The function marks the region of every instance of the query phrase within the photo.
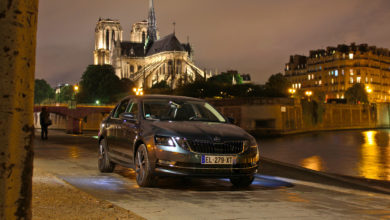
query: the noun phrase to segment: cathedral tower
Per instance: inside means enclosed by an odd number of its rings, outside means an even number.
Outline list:
[[[118,20],[104,19],[99,18],[95,30],[95,41],[94,60],[94,64],[96,65],[113,64],[112,54],[117,43],[122,41],[122,35],[123,31],[121,26]]]
[[[148,34],[147,32],[148,41],[156,41],[157,39],[157,33],[156,20],[154,8],[154,2],[153,0],[149,0],[149,6],[148,23]]]

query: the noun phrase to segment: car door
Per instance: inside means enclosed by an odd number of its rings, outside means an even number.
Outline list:
[[[126,113],[130,113],[130,114],[135,117],[131,118],[122,118],[121,124],[119,129],[121,130],[120,134],[121,136],[119,140],[118,147],[118,151],[125,157],[126,161],[126,162],[131,163],[133,162],[133,155],[135,140],[138,134],[139,128],[139,120],[138,116],[139,110],[139,105],[137,101],[138,100],[131,100],[129,103],[127,110],[126,108]]]
[[[119,141],[121,134],[120,126],[121,124],[121,120],[119,116],[121,113],[125,112],[128,106],[129,100],[130,99],[126,99],[121,102],[116,108],[109,120],[109,124],[107,130],[107,134],[108,138],[107,139],[107,143],[109,148],[110,156],[119,157],[120,157],[120,153],[118,145],[120,141]]]

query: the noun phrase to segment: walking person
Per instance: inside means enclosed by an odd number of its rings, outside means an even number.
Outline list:
[[[42,107],[42,110],[40,114],[40,118],[41,132],[41,139],[43,140],[48,139],[48,126],[51,125],[51,121],[49,117],[49,112],[48,112],[46,107]]]

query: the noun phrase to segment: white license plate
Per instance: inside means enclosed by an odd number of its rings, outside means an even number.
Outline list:
[[[216,156],[202,155],[201,162],[201,164],[233,164],[234,157],[232,156]]]

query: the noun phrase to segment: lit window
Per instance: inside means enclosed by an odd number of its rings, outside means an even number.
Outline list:
[[[319,83],[320,86],[322,84],[322,80],[319,80],[318,84]]]
[[[344,99],[344,94],[342,94],[341,97],[341,99]]]
[[[336,77],[337,75],[338,77],[338,70],[336,70],[334,72]]]
[[[354,82],[353,77],[350,77],[350,83],[352,84]]]
[[[359,83],[361,82],[361,77],[360,76],[356,78],[356,82]]]
[[[354,55],[353,53],[349,53],[349,59],[353,59]]]
[[[329,71],[329,75],[331,75],[331,71]]]
[[[319,66],[319,70],[322,70],[322,66]]]
[[[365,83],[368,83],[368,77],[365,78]]]
[[[344,75],[344,69],[342,69],[342,75]]]
[[[298,86],[298,88],[301,88],[301,83],[299,83]]]
[[[314,79],[314,74],[312,74],[312,79]]]
[[[289,65],[286,65],[286,70],[289,70]]]
[[[332,77],[331,82],[333,85],[334,83],[334,79]]]
[[[371,84],[373,82],[373,78],[370,78]]]
[[[336,95],[337,99],[341,98],[340,97],[339,94]]]
[[[353,69],[350,69],[350,75],[353,76],[354,74]]]

